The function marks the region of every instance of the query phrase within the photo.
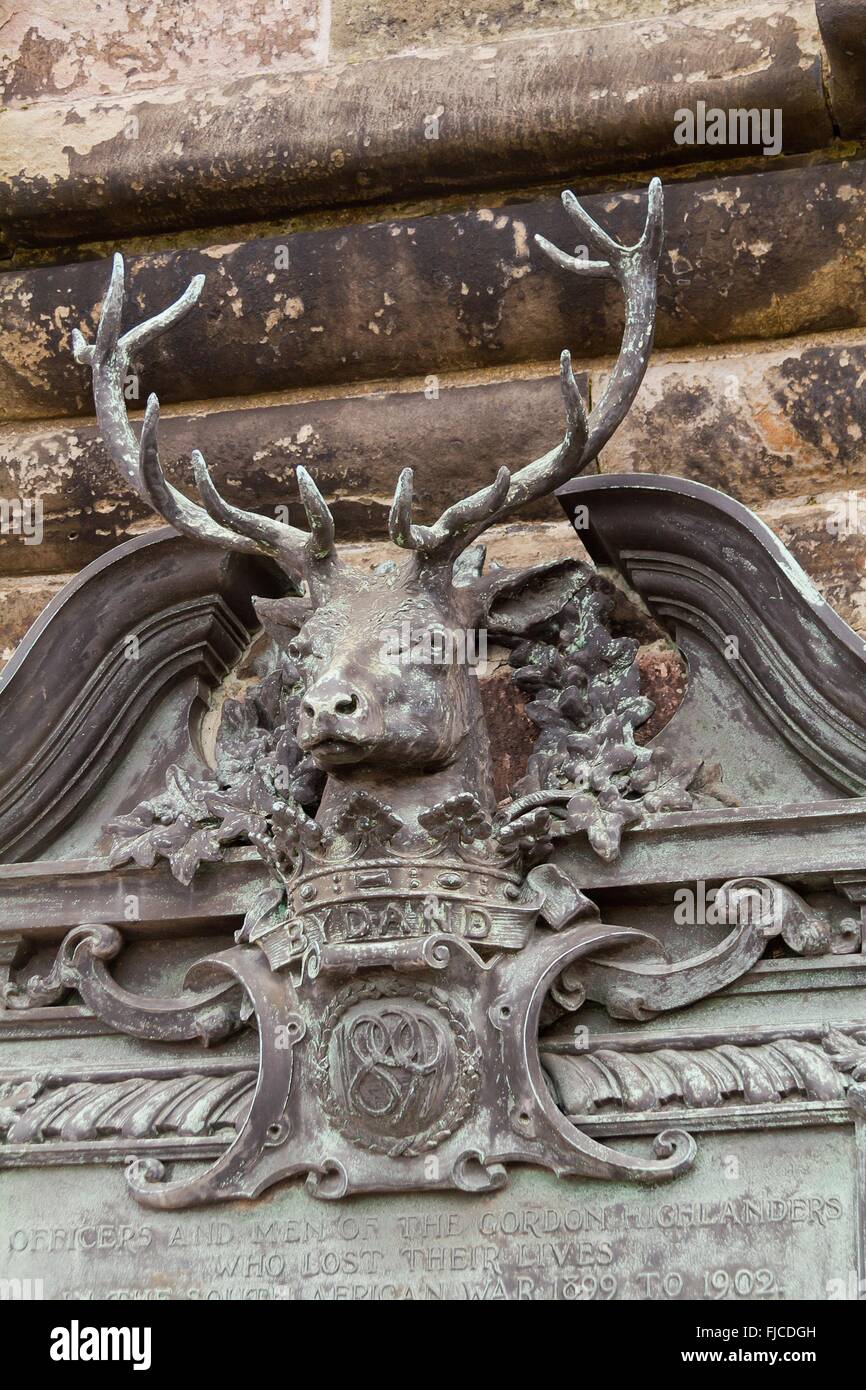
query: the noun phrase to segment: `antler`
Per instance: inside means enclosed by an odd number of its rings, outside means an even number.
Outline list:
[[[400,475],[389,518],[391,540],[433,561],[451,561],[486,528],[527,504],[552,492],[579,473],[598,453],[625,416],[632,403],[646,371],[654,335],[657,271],[663,240],[663,199],[661,182],[655,177],[649,185],[647,214],[643,235],[634,246],[624,246],[612,239],[587,215],[571,191],[562,192],[562,201],[567,212],[606,259],[591,261],[567,254],[537,234],[534,240],[558,266],[586,277],[613,276],[622,285],[625,301],[625,324],[619,356],[599,402],[588,418],[572,372],[570,352],[561,354],[560,376],[566,414],[566,433],[557,447],[512,475],[506,467],[500,469],[494,483],[449,507],[432,527],[412,523],[413,471],[407,467]]]
[[[192,454],[196,482],[205,507],[195,505],[166,479],[160,460],[157,441],[159,402],[154,394],[149,397],[138,443],[125,410],[124,383],[133,352],[181,320],[198,301],[205,277],[197,274],[181,297],[167,309],[120,335],[124,298],[124,260],[119,254],[114,257],[112,273],[101,312],[95,343],[88,345],[79,330],[72,330],[72,348],[76,360],[92,367],[94,404],[103,441],[114,463],[140,496],[175,529],[190,537],[231,550],[270,555],[294,580],[305,576],[311,561],[320,561],[332,554],[334,533],[332,514],[309,474],[300,466],[296,471],[301,495],[311,533],[232,506],[219,495],[199,450]]]

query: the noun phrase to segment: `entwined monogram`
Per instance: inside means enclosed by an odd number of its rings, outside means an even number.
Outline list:
[[[346,1092],[348,1107],[372,1117],[386,1117],[393,1128],[399,1128],[409,1114],[415,1122],[426,1122],[430,1115],[435,1097],[437,1072],[446,1062],[448,1041],[438,1020],[420,1013],[416,1007],[390,1003],[385,1009],[363,1008],[346,1021],[339,1033],[344,1068],[348,1083]]]
[[[394,1155],[423,1152],[437,1145],[460,1124],[477,1086],[479,1057],[476,1040],[462,1011],[438,989],[419,987],[409,993],[401,982],[380,975],[345,986],[335,997],[325,1019],[317,1051],[317,1072],[323,1103],[340,1130],[361,1147]]]

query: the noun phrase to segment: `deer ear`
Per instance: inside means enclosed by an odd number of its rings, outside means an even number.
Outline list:
[[[469,586],[479,606],[478,620],[480,625],[486,625],[491,635],[521,636],[529,629],[558,613],[587,582],[589,572],[586,566],[571,557],[521,570],[493,571],[476,579]]]
[[[276,599],[254,598],[253,605],[265,631],[283,648],[294,638],[314,611],[312,606],[306,598],[286,596]]]

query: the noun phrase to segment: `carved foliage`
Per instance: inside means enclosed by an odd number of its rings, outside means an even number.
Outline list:
[[[640,693],[636,641],[613,637],[605,626],[611,603],[593,579],[537,638],[519,644],[511,657],[516,685],[533,697],[525,709],[541,731],[524,777],[515,788],[517,799],[505,812],[506,826],[524,817],[531,808],[551,807],[558,818],[551,831],[556,836],[585,832],[594,851],[607,862],[617,858],[623,830],[658,812],[693,808],[693,790],[709,791],[719,769],[705,769],[699,759],[673,759],[667,751],[638,747],[633,732],[648,719],[655,706]]]
[[[192,1073],[159,1078],[127,1077],[114,1081],[70,1080],[49,1076],[0,1084],[0,1136],[8,1144],[33,1144],[120,1139],[144,1139],[232,1134],[239,1127],[249,1107],[256,1079],[254,1071],[242,1070],[223,1076]]]
[[[668,1108],[714,1108],[732,1104],[765,1105],[789,1100],[828,1101],[845,1099],[849,1077],[855,1081],[866,1079],[866,1040],[828,1028],[821,1042],[784,1039],[762,1044],[744,1045],[722,1042],[704,1049],[661,1048],[653,1052],[601,1048],[575,1056],[545,1054],[545,1066],[555,1083],[562,1107],[571,1115],[656,1111]]]
[[[110,825],[117,837],[110,857],[114,866],[131,860],[150,868],[159,856],[167,859],[177,880],[188,885],[202,862],[219,862],[227,845],[244,842],[255,845],[265,862],[277,864],[290,856],[307,820],[304,809],[317,805],[324,780],[309,758],[302,757],[293,736],[297,713],[297,671],[287,663],[264,678],[243,700],[225,701],[216,747],[216,768],[192,775],[177,767],[170,768],[162,796],[142,803]]]

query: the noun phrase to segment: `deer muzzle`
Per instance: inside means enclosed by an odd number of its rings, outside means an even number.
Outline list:
[[[324,767],[359,761],[368,749],[372,734],[370,701],[353,683],[332,674],[314,683],[307,691],[302,700],[296,737],[300,747]]]

